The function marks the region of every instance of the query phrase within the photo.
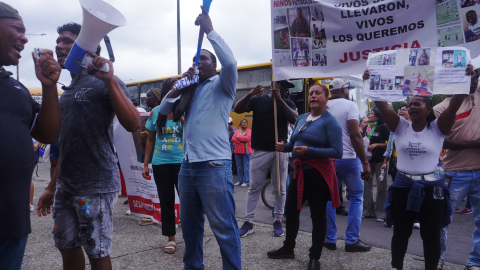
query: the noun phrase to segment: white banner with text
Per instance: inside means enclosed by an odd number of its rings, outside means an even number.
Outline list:
[[[369,53],[400,49],[460,46],[470,49],[473,58],[480,54],[480,23],[477,18],[480,13],[480,1],[448,0],[360,0],[351,1],[342,0],[271,0],[272,50],[273,80],[299,78],[311,78],[348,75],[363,73]]]

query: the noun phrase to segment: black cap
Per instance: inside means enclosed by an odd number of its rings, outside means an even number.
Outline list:
[[[295,85],[293,83],[289,82],[288,78],[287,80],[285,80],[277,81],[277,84],[281,84],[289,86],[287,87],[289,88],[295,88]]]
[[[0,2],[0,18],[10,18],[19,20],[23,22],[23,20],[21,16],[19,15],[18,11],[11,6],[3,2]]]

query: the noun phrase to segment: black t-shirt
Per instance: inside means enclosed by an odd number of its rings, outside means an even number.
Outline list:
[[[253,97],[249,100],[247,105],[252,112],[253,110],[252,134],[251,138],[252,148],[257,150],[270,151],[275,151],[275,138],[274,115],[274,107],[273,100],[267,95],[260,97]],[[277,101],[277,116],[278,140],[281,141],[287,142],[288,134],[288,122],[285,116],[282,108]],[[295,104],[293,101],[283,98],[283,100],[291,109],[295,110],[296,108]]]
[[[31,232],[30,221],[29,200],[30,184],[35,162],[35,155],[30,130],[34,122],[36,116],[41,106],[33,100],[30,93],[25,86],[9,76],[13,74],[1,68],[0,71],[0,149],[1,149],[0,162],[0,238],[18,238],[23,237]]]
[[[389,138],[390,132],[385,123],[377,126],[370,140],[370,145],[377,143],[383,143],[387,142]],[[370,161],[370,163],[374,163],[383,162],[384,158],[384,154],[386,150],[386,148],[377,147],[372,150],[372,157]]]

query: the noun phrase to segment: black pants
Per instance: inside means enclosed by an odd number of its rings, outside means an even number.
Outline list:
[[[439,200],[433,198],[433,187],[425,187],[425,196],[419,213],[411,211],[407,211],[406,208],[408,198],[409,188],[393,188],[392,214],[394,227],[394,232],[391,245],[392,255],[392,267],[398,269],[403,269],[403,263],[405,254],[407,250],[409,238],[412,234],[414,218],[418,217],[420,225],[420,234],[423,241],[425,264],[425,270],[435,270],[440,259],[441,247],[440,243],[441,221],[443,216],[445,199]]]
[[[179,193],[178,192],[178,177],[180,169],[181,164],[165,164],[161,165],[152,165],[153,172],[161,207],[162,235],[170,237],[176,235],[175,220],[175,211],[174,207],[175,201],[175,192]]]
[[[310,249],[310,258],[316,259],[320,259],[321,254],[326,233],[326,206],[330,192],[327,183],[318,171],[312,168],[313,169],[304,169],[304,184],[303,203],[308,199],[310,208],[313,228],[312,233],[312,245]],[[297,236],[299,228],[299,216],[301,210],[297,210],[297,180],[292,178],[288,189],[285,209],[286,213],[286,239],[284,243],[285,248],[294,250],[295,246],[295,240]]]

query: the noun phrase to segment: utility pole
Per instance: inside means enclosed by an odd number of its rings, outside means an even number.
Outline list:
[[[180,75],[182,74],[181,63],[181,44],[180,25],[180,0],[177,0],[177,42],[178,66],[178,75]]]

